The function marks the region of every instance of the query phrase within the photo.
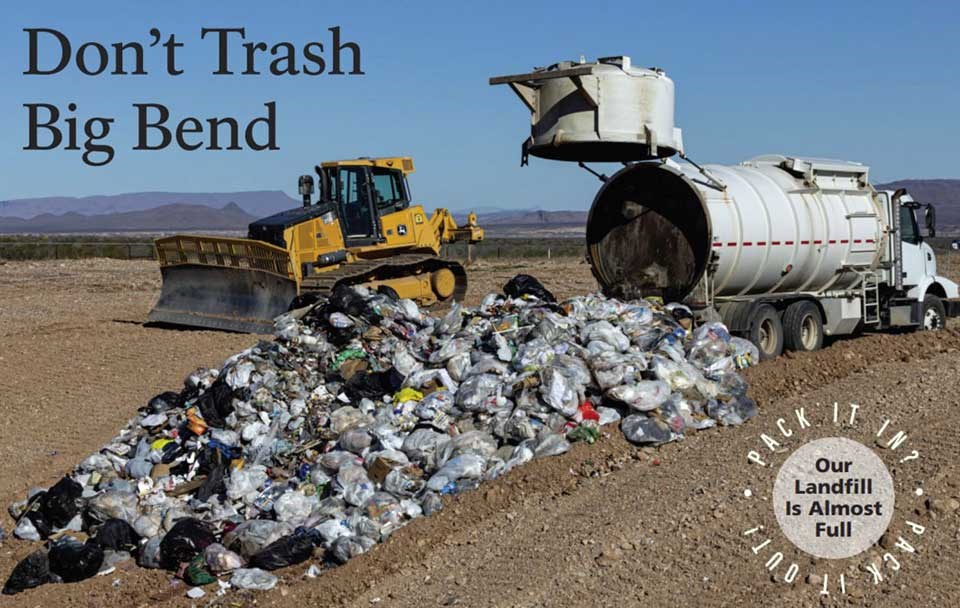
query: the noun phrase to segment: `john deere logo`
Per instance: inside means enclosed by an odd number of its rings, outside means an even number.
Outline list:
[[[407,234],[407,228],[405,224],[399,224],[397,228],[398,235],[402,236]]]

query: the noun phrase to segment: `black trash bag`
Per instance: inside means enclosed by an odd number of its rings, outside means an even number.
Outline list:
[[[213,533],[201,521],[191,518],[185,518],[176,522],[163,538],[160,544],[160,552],[161,564],[165,569],[176,570],[181,563],[189,562],[208,546],[217,542]]]
[[[691,311],[685,306],[675,306],[670,312],[671,315],[676,322],[682,325],[681,321],[688,320],[687,329],[692,324],[694,317]]]
[[[186,384],[178,396],[177,407],[184,407],[189,402],[193,401],[199,394],[200,390],[198,386]]]
[[[557,298],[548,290],[534,277],[526,274],[518,274],[504,285],[503,290],[506,295],[512,298],[518,298],[524,295],[532,295],[543,301],[551,303],[555,303]]]
[[[186,451],[182,444],[177,442],[172,442],[165,445],[161,449],[161,462],[164,464],[169,464],[186,454]]]
[[[39,550],[32,553],[19,562],[12,571],[3,588],[2,593],[6,595],[12,595],[22,591],[40,586],[51,581],[49,558],[46,550]]]
[[[49,554],[50,571],[62,578],[64,582],[78,582],[92,577],[97,574],[104,560],[104,551],[102,547],[92,540],[82,543],[71,538],[67,538],[55,542],[50,549]]]
[[[352,401],[358,401],[363,398],[378,399],[387,394],[391,395],[401,388],[404,378],[396,369],[391,367],[390,369],[380,372],[355,373],[344,385],[343,390]]]
[[[324,317],[334,312],[340,312],[349,316],[360,318],[372,325],[379,325],[383,317],[361,296],[351,287],[340,283],[334,290],[328,300],[323,312]]]
[[[79,483],[68,477],[64,477],[48,490],[40,501],[40,509],[47,521],[56,528],[61,528],[67,525],[81,510],[81,497],[84,490]]]
[[[172,391],[167,391],[154,396],[148,403],[148,407],[152,413],[156,414],[161,413],[173,408],[182,406],[181,395]]]
[[[359,326],[353,326],[341,328],[329,326],[324,328],[325,336],[328,342],[333,345],[339,347],[347,344],[361,333]]]
[[[234,411],[233,403],[234,391],[222,378],[218,378],[198,399],[196,404],[208,427],[222,428],[226,425],[225,418]]]
[[[124,520],[116,518],[109,519],[101,526],[93,540],[104,549],[110,549],[116,551],[124,551],[134,554],[137,552],[141,538],[131,525]]]
[[[250,567],[260,568],[264,570],[273,570],[304,562],[312,556],[314,548],[319,545],[322,539],[316,530],[303,528],[299,528],[292,534],[281,538],[265,547],[250,559]]]
[[[225,480],[227,476],[227,467],[222,464],[217,464],[214,468],[210,470],[204,483],[196,492],[195,497],[199,502],[207,502],[213,495],[223,495],[226,491]]]

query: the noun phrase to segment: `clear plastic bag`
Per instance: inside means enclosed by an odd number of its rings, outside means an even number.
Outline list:
[[[486,462],[485,458],[477,454],[467,453],[453,457],[449,460],[431,476],[426,485],[427,489],[435,491],[441,491],[449,484],[463,478],[472,479],[480,478],[483,474]]]
[[[671,395],[671,388],[664,380],[642,380],[632,384],[625,384],[613,387],[605,392],[607,396],[628,405],[631,409],[641,412],[649,411],[660,407]]]
[[[243,568],[235,570],[229,581],[231,586],[238,589],[255,590],[267,591],[275,587],[278,581],[278,577],[270,573],[258,568]]]
[[[576,412],[579,402],[579,394],[573,382],[566,377],[559,368],[551,366],[545,368],[540,371],[541,384],[539,390],[542,399],[552,408],[568,417],[573,416]]]
[[[374,484],[370,479],[365,469],[361,466],[347,463],[341,466],[336,478],[337,484],[341,490],[344,500],[349,504],[356,506],[363,505],[374,493]]]
[[[621,429],[628,441],[633,443],[642,445],[647,444],[662,444],[673,440],[675,436],[665,424],[643,414],[634,414],[623,419],[621,423]]]

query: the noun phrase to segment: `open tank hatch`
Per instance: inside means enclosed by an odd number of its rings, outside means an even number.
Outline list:
[[[666,301],[681,301],[694,289],[705,273],[711,252],[711,225],[705,201],[695,184],[678,170],[664,163],[636,163],[623,169],[607,180],[594,199],[588,218],[586,232],[589,259],[593,273],[606,295],[623,299],[633,299],[658,295]]]

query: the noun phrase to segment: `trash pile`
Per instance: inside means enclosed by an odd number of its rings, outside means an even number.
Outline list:
[[[228,359],[220,370],[200,370],[189,376],[182,391],[159,394],[109,443],[48,490],[34,490],[26,500],[10,505],[17,538],[48,542],[17,565],[2,591],[11,594],[46,583],[80,581],[134,558],[141,567],[169,569],[191,586],[188,596],[202,598],[206,584],[222,595],[228,588],[271,589],[279,579],[269,571],[314,559],[326,565],[340,564],[368,550],[410,520],[442,509],[442,496],[468,491],[533,459],[565,453],[575,441],[595,442],[601,425],[618,422],[629,442],[654,445],[680,439],[687,430],[738,424],[758,413],[737,370],[759,360],[756,348],[713,322],[693,328],[689,308],[644,301],[623,302],[592,294],[559,303],[535,278],[519,274],[504,287],[505,295],[489,294],[476,309],[455,304],[440,318],[426,314],[413,302],[363,288],[339,288],[330,299],[277,318],[275,341],[261,343]]]

